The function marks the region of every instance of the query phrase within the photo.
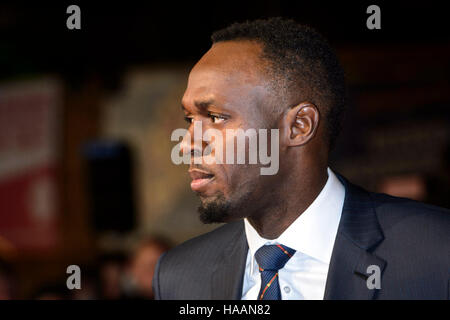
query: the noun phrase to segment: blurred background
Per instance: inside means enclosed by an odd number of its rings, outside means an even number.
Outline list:
[[[450,46],[446,12],[442,4],[430,2],[341,2],[305,1],[211,2],[205,5],[191,3],[155,2],[97,3],[76,0],[53,3],[0,3],[0,299],[152,299],[151,280],[155,263],[161,253],[183,241],[217,227],[202,225],[196,216],[197,199],[190,189],[186,167],[174,165],[170,159],[172,130],[185,126],[179,107],[189,70],[209,47],[211,32],[236,21],[274,16],[285,16],[315,27],[327,37],[335,48],[346,71],[350,98],[345,126],[332,157],[332,169],[370,190],[411,198],[450,208]],[[372,3],[381,7],[381,30],[368,30],[366,9]],[[66,8],[75,3],[81,8],[81,30],[68,30]],[[81,290],[68,290],[66,267],[77,264],[81,269]]]

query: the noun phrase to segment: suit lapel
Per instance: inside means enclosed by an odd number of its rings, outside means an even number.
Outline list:
[[[371,265],[379,266],[381,272],[381,276],[386,265],[385,261],[373,253],[374,248],[384,239],[375,211],[373,202],[368,192],[350,183],[340,175],[337,175],[345,187],[346,191],[344,205],[331,259],[325,291],[324,299],[371,299],[376,298],[377,289],[369,289],[367,286],[367,279],[370,274],[367,273],[367,267]]]
[[[230,237],[229,243],[218,261],[216,261],[216,268],[212,275],[211,298],[215,300],[240,300],[242,293],[242,287],[248,249],[248,246],[245,235],[244,225],[243,221],[237,222],[236,231],[233,236]]]

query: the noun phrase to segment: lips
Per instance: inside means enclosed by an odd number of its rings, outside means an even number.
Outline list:
[[[200,192],[205,189],[205,188],[210,182],[214,180],[214,174],[201,170],[196,169],[192,169],[188,171],[192,180],[191,185],[190,185],[192,190]]]

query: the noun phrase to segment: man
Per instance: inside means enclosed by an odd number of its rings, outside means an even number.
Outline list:
[[[189,171],[193,180],[191,186],[201,199],[200,218],[204,223],[225,222],[224,226],[172,249],[159,260],[153,281],[156,299],[432,299],[447,299],[449,295],[450,249],[450,214],[447,210],[406,199],[368,192],[352,184],[328,168],[328,155],[338,133],[345,92],[343,72],[334,53],[325,40],[313,30],[281,17],[233,25],[212,35],[213,45],[191,71],[182,104],[189,125],[188,132],[192,134],[194,121],[201,122],[202,130],[215,129],[225,133],[227,129],[279,129],[279,171],[273,175],[260,175],[261,164],[191,163]],[[190,152],[193,157],[206,157],[202,152],[209,144],[185,138],[182,143],[183,152]]]

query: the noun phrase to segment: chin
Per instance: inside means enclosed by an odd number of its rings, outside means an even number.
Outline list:
[[[207,224],[214,223],[220,223],[227,222],[232,211],[230,202],[225,199],[223,195],[219,195],[212,197],[201,197],[201,204],[198,210],[200,214],[200,219],[203,223]]]

